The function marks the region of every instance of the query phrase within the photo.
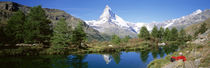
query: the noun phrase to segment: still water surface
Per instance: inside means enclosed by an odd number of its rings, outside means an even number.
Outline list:
[[[147,66],[152,60],[157,59],[164,58],[166,55],[172,53],[167,50],[159,49],[158,50],[148,51],[142,51],[136,52],[138,51],[128,52],[121,52],[102,54],[95,54],[71,55],[49,55],[35,56],[9,57],[0,57],[0,68],[146,68]]]

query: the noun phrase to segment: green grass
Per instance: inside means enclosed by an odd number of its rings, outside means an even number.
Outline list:
[[[201,64],[198,66],[202,67],[206,67],[210,66],[210,54],[209,54],[206,56],[207,57],[201,60]]]
[[[171,62],[170,61],[171,56],[179,56],[179,53],[182,52],[185,57],[186,55],[187,61],[189,61],[187,60],[194,61],[195,59],[199,59],[193,56],[189,56],[191,55],[191,51],[196,50],[196,52],[198,52],[202,53],[204,49],[208,50],[209,46],[205,45],[197,45],[193,44],[189,45],[189,44],[184,48],[183,48],[179,51],[172,53],[174,54],[168,55],[163,59],[156,59],[153,61],[149,63],[151,64],[148,64],[148,68],[160,68],[165,65]],[[204,56],[199,57],[202,58],[201,61],[200,67],[201,66],[202,67],[206,67],[210,66],[210,60],[209,62],[210,58],[210,53],[207,52],[209,51],[204,51]]]
[[[160,68],[171,61],[167,60],[168,59],[157,59],[153,61],[148,64],[148,68]]]

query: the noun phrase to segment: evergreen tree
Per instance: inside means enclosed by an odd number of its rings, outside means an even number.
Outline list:
[[[151,39],[150,38],[150,34],[146,27],[144,26],[142,27],[141,28],[140,33],[138,35],[139,38],[143,38],[147,40]]]
[[[128,34],[128,36],[126,36],[121,40],[124,42],[129,42],[127,41],[131,38]]]
[[[77,45],[77,47],[81,48],[81,43],[85,41],[86,39],[86,33],[84,31],[82,25],[84,24],[81,22],[79,22],[77,26],[73,31],[72,38],[71,40],[73,44]]]
[[[171,41],[176,41],[178,37],[178,31],[174,26],[171,31],[170,40]]]
[[[61,49],[69,45],[67,44],[70,42],[71,36],[71,27],[66,26],[68,25],[65,21],[64,19],[60,19],[59,22],[58,21],[54,29],[53,30],[53,37],[51,38],[52,48],[56,50],[57,49]]]
[[[112,35],[112,37],[111,42],[115,44],[119,44],[121,41],[120,42],[120,37],[116,35]]]
[[[187,37],[186,41],[191,41],[193,37],[191,35],[187,35]]]
[[[25,35],[24,30],[23,32],[24,28],[24,25],[23,27],[25,19],[25,15],[22,11],[18,11],[12,16],[11,16],[7,22],[8,24],[6,26],[5,33],[7,37],[8,40],[9,38],[9,43],[23,43]]]
[[[169,29],[170,28],[166,28],[164,33],[164,37],[163,35],[165,41],[169,41],[170,40],[171,32]]]
[[[208,28],[205,26],[208,25],[204,22],[205,23],[202,23],[200,28],[199,31],[201,34],[205,33],[206,32]]]
[[[184,43],[187,39],[185,30],[182,28],[179,33],[178,37],[178,41],[181,43]]]
[[[6,41],[6,36],[4,31],[4,27],[2,25],[0,21],[0,42],[1,40],[0,45],[1,47]]]
[[[196,37],[199,33],[202,34],[206,32],[208,28],[205,26],[208,25],[204,22],[205,23],[202,23],[199,29],[195,32],[194,36]]]
[[[179,38],[183,40],[186,39],[186,33],[184,29],[182,28],[179,33]]]
[[[158,31],[157,26],[154,26],[152,30],[151,34],[153,38],[158,38]]]
[[[24,41],[27,43],[35,43],[39,42],[44,43],[48,42],[49,39],[50,41],[50,37],[52,33],[52,30],[50,28],[50,24],[51,24],[50,20],[48,20],[44,10],[40,7],[42,6],[38,6],[31,8],[29,14],[27,16],[26,21],[24,26],[25,28],[25,35],[26,33]]]
[[[162,27],[161,26],[158,32],[158,38],[162,40],[164,35],[164,28]]]

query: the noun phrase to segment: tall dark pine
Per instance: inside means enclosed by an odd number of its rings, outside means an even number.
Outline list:
[[[184,29],[182,28],[179,33],[179,38],[183,40],[186,39],[186,33]]]
[[[158,38],[161,40],[163,40],[164,32],[164,28],[162,27],[161,26],[158,32]]]
[[[4,41],[3,41],[5,37],[4,30],[3,32],[3,27],[1,25],[3,24],[0,24],[0,39],[1,43],[0,41],[0,46],[3,45]],[[1,22],[0,21],[0,23],[1,23]]]
[[[72,38],[71,42],[76,45],[77,45],[78,48],[81,48],[81,43],[85,41],[86,39],[86,33],[84,31],[82,25],[84,24],[81,22],[79,22],[77,26],[73,31],[72,33],[72,37],[71,40]]]
[[[170,39],[170,41],[176,41],[178,37],[178,31],[174,26],[171,30]]]
[[[170,40],[171,32],[169,28],[166,28],[164,32],[164,36],[163,37],[164,41],[169,41]]]
[[[151,34],[153,38],[158,38],[158,31],[157,26],[153,26],[155,27],[153,28]]]
[[[55,50],[59,49],[63,49],[64,47],[68,46],[69,41],[70,43],[71,37],[71,27],[69,26],[68,25],[65,21],[64,19],[60,19],[59,22],[56,23],[55,28],[53,28],[53,35],[51,39],[52,48]]]
[[[144,26],[142,27],[141,28],[140,33],[138,35],[139,38],[142,38],[148,40],[150,38],[150,34],[146,27]]]
[[[51,21],[47,19],[47,17],[44,10],[43,10],[41,6],[37,6],[32,8],[31,9],[28,15],[27,16],[26,21],[24,26],[25,28],[25,33],[26,33],[24,41],[27,43],[45,43],[49,42],[51,34],[52,34],[52,30],[50,28]]]
[[[187,36],[185,30],[182,28],[179,33],[178,37],[178,41],[183,44],[187,39]]]
[[[12,17],[11,16],[7,22],[9,24],[6,25],[5,32],[3,33],[5,33],[8,40],[8,43],[23,43],[24,41],[25,34],[24,31],[24,27],[23,27],[25,19],[25,14],[21,11],[17,11]]]
[[[5,25],[1,20],[0,23],[0,39],[1,43],[0,41],[0,46],[3,45],[8,42],[8,39],[5,34],[6,33],[5,30]]]

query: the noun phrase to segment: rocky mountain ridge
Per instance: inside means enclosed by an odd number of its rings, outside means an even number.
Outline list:
[[[179,29],[184,28],[190,25],[198,23],[206,20],[206,19],[210,18],[210,10],[205,10],[203,11],[199,9],[194,12],[191,14],[174,19],[165,21],[164,22],[150,23],[134,23],[123,20],[123,19],[114,13],[112,12],[111,8],[107,5],[104,10],[102,14],[99,19],[99,20],[86,21],[86,23],[95,29],[102,33],[109,34],[109,35],[116,34],[120,36],[131,35],[129,36],[136,37],[139,32],[142,26],[146,26],[149,31],[151,31],[155,24],[158,28],[162,27],[166,28],[170,28],[175,27]]]
[[[83,24],[84,30],[87,34],[89,40],[97,39],[98,40],[104,40],[104,39],[97,30],[94,29],[88,25],[82,20],[78,18],[72,16],[64,11],[56,9],[43,8],[46,12],[46,14],[48,18],[49,19],[51,20],[53,24],[57,23],[58,20],[62,18],[64,18],[68,24],[69,26],[70,24],[73,28],[76,27],[77,23],[82,22]],[[12,14],[19,10],[23,11],[26,15],[28,13],[31,7],[30,7],[23,5],[13,2],[0,2],[0,20],[1,24],[6,23],[6,21],[10,16],[11,18]]]

